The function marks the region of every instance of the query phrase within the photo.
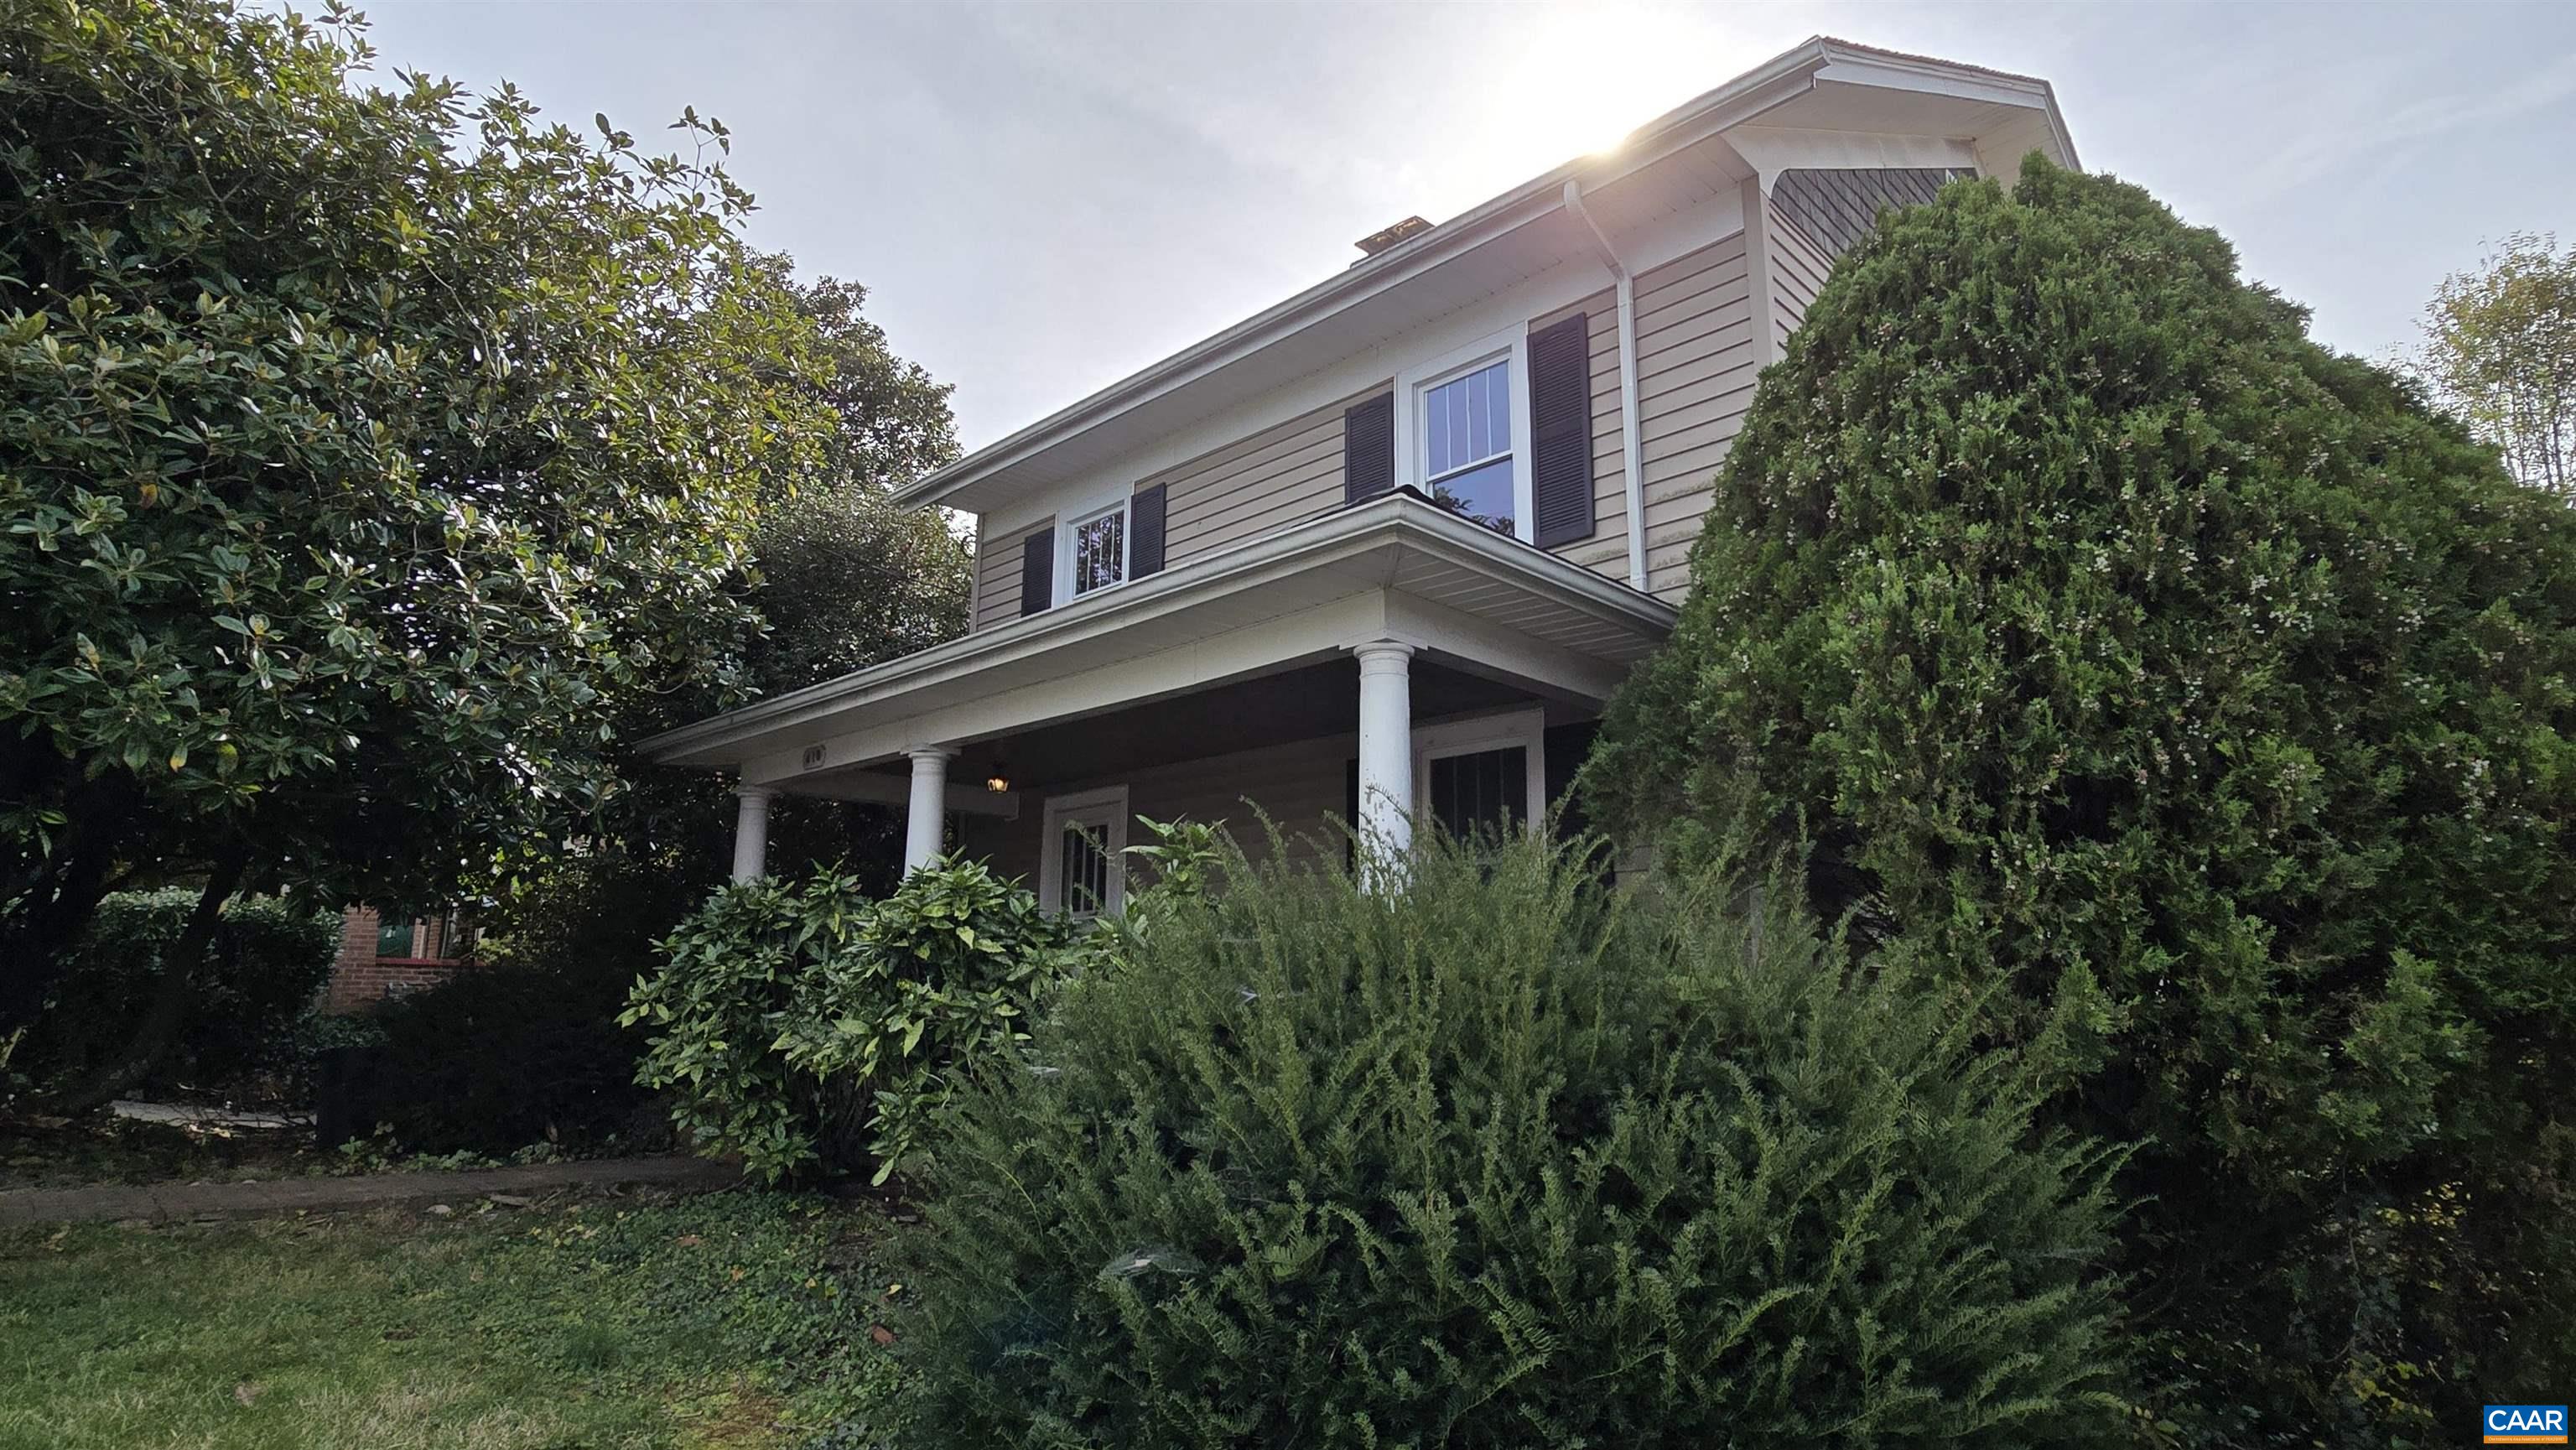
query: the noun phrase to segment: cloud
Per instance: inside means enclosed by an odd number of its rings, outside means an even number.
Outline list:
[[[2416,78],[2402,62],[2384,60],[2357,67],[2331,90],[2349,101],[2330,116],[2310,112],[2306,125],[2293,135],[2275,138],[2245,179],[2250,190],[2282,190],[2321,180],[2363,163],[2373,163],[2383,173],[2389,152],[2419,148],[2449,133],[2498,126],[2576,97],[2576,54],[2566,54],[2495,85],[2418,98],[2390,106],[2385,101]]]

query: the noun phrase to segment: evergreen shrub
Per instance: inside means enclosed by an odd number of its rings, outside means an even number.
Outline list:
[[[2423,1443],[2460,1432],[2481,1403],[2556,1399],[2576,1358],[2576,1234],[2576,644],[2576,512],[2505,477],[2494,456],[2385,372],[2312,343],[2300,309],[2239,276],[2233,249],[2131,186],[2030,161],[2012,192],[1989,180],[1952,184],[1931,204],[1892,212],[1839,263],[1758,391],[1714,492],[1676,634],[1614,700],[1587,775],[1596,817],[1679,854],[1811,841],[1815,906],[1973,986],[2005,985],[1989,1025],[2009,1039],[2078,966],[2102,988],[2090,1072],[2053,1109],[2080,1131],[2135,1142],[2128,1258],[2186,1438],[2212,1443]]]
[[[1527,843],[1428,846],[1401,894],[1373,894],[1335,864],[1226,864],[1215,892],[1164,900],[1151,928],[1064,987],[1021,1053],[984,1063],[945,1120],[920,1328],[906,1338],[924,1378],[926,1444],[1071,1447],[1534,1447],[1930,1442],[2065,1447],[2123,1435],[2100,1259],[2108,1237],[2111,1152],[2029,1126],[2042,1054],[1974,1051],[1956,996],[1925,992],[1903,971],[1856,968],[1780,891],[1732,913],[1714,885],[1661,911],[1604,891],[1573,852]]]

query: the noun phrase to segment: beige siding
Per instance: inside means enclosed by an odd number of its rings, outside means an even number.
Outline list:
[[[1323,407],[1143,480],[1139,486],[1166,485],[1166,567],[1175,567],[1337,509],[1343,500],[1342,441],[1343,409],[1356,398]]]
[[[1292,853],[1312,849],[1308,838],[1322,838],[1327,816],[1340,817],[1347,809],[1347,764],[1355,755],[1357,737],[1345,735],[1239,752],[1135,771],[1123,777],[1082,780],[1023,787],[1020,815],[1011,820],[972,819],[965,849],[986,858],[1005,876],[1025,877],[1032,890],[1039,882],[1039,855],[1046,798],[1124,784],[1129,789],[1129,811],[1163,821],[1178,819],[1224,823],[1247,852],[1257,858],[1268,852],[1263,827],[1246,799],[1257,804],[1288,839]],[[1144,844],[1144,831],[1130,820],[1128,844]]]
[[[1784,349],[1787,338],[1803,321],[1807,310],[1820,291],[1831,264],[1820,247],[1775,207],[1771,209],[1771,236],[1775,289],[1774,324]]]
[[[1590,537],[1554,549],[1559,556],[1623,582],[1627,577],[1627,526],[1623,470],[1615,292],[1607,289],[1574,305],[1532,320],[1531,331],[1554,324],[1578,312],[1585,314],[1590,351],[1590,381],[1592,393],[1592,471],[1595,500],[1595,530]]]
[[[979,519],[973,629],[987,629],[1014,619],[1020,616],[1021,566],[1024,540],[1032,531],[1053,527],[1052,519],[996,539],[986,537]]]
[[[1711,501],[1713,482],[1750,402],[1756,375],[1744,236],[1740,233],[1641,275],[1636,286],[1644,516],[1649,589],[1664,599],[1678,601],[1688,585],[1688,552]]]

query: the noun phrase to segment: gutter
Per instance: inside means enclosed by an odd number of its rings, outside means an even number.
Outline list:
[[[1642,477],[1642,450],[1633,276],[1606,234],[1583,204],[1581,183],[1571,177],[1563,183],[1563,208],[1582,224],[1595,253],[1611,273],[1615,283],[1622,446],[1623,491],[1626,510],[1629,586],[1647,593],[1647,575]]]

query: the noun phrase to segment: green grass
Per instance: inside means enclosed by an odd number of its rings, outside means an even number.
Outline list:
[[[571,1450],[575,1447],[795,1447],[836,1426],[847,1444],[864,1444],[903,1410],[905,1386],[868,1327],[890,1316],[888,1274],[871,1266],[892,1230],[871,1212],[778,1195],[741,1192],[662,1202],[596,1199],[561,1209],[466,1214],[451,1222],[415,1213],[141,1229],[87,1224],[0,1232],[0,1447],[54,1450]]]

